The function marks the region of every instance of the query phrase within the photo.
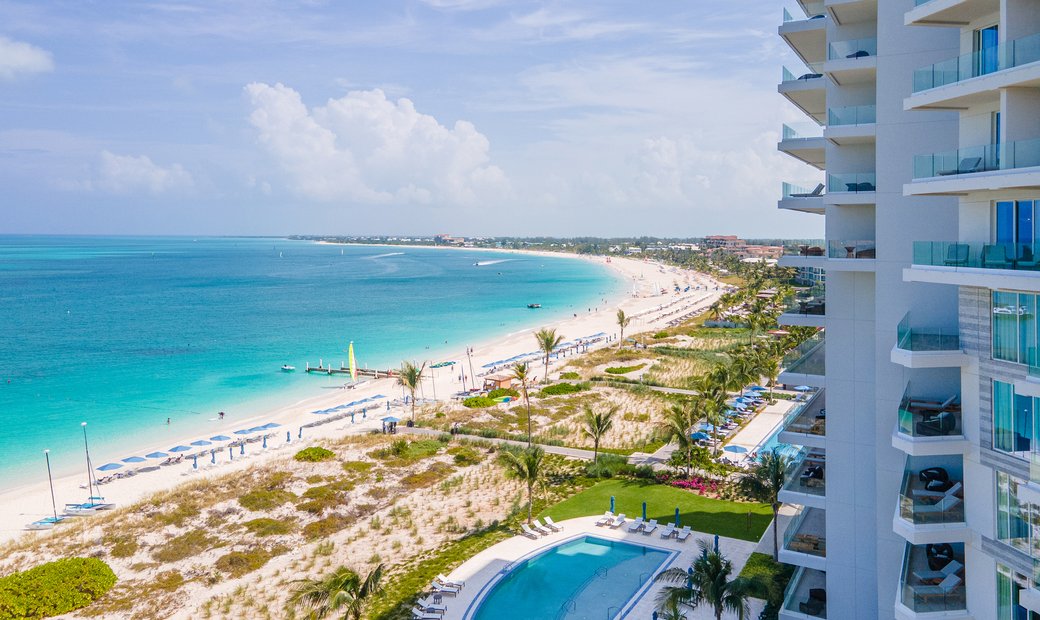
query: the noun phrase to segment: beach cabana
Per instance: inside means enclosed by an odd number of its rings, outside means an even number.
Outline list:
[[[506,373],[497,373],[485,376],[483,386],[485,390],[502,389],[509,389],[512,387],[513,379],[513,375]]]

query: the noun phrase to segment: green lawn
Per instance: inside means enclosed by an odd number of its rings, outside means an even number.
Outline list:
[[[661,524],[673,522],[676,506],[680,511],[681,525],[690,525],[694,530],[742,540],[758,541],[773,518],[769,505],[732,502],[707,498],[690,492],[665,485],[624,480],[607,480],[585,490],[543,511],[540,516],[549,515],[556,521],[583,516],[598,515],[609,509],[611,496],[615,496],[615,512],[624,513],[629,517],[640,517],[642,513],[642,502],[647,502],[647,519],[657,519]]]

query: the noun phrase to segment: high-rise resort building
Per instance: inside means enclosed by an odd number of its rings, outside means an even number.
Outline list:
[[[826,304],[823,313],[791,312],[782,322],[825,328],[787,361],[783,382],[821,387],[815,403],[787,422],[779,440],[802,447],[782,499],[800,510],[796,517],[781,523],[781,560],[799,567],[788,589],[781,617],[1040,620],[1040,212],[1040,137],[1040,0],[801,0],[796,9],[793,0],[778,32],[805,65],[785,69],[778,91],[812,121],[815,133],[784,126],[780,150],[825,173],[819,187],[785,186],[778,206],[825,217],[825,246],[802,246],[780,264],[826,271]],[[801,476],[802,470],[822,465],[825,476]]]

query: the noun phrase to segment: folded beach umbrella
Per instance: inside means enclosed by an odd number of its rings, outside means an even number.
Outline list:
[[[227,441],[231,439],[231,437],[223,435],[218,435],[210,438],[210,440],[215,441]]]
[[[197,455],[193,455],[193,469],[198,469],[198,455],[196,454]]]
[[[191,442],[191,445],[200,447],[205,446],[212,445],[212,442],[205,440],[199,440]]]
[[[121,468],[124,465],[117,463],[108,463],[103,465],[96,468],[97,470],[102,471],[109,471]]]
[[[192,449],[188,446],[180,445],[178,445],[174,447],[169,449],[169,452],[182,452],[189,451]]]
[[[143,462],[147,459],[137,456],[133,456],[126,458],[122,459],[122,462],[127,463],[138,463]]]
[[[168,454],[167,454],[163,452],[157,452],[159,451],[147,454],[146,453],[146,457],[151,459],[155,459],[168,457]]]

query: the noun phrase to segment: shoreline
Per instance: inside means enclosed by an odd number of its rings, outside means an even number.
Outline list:
[[[413,246],[417,248],[491,251],[537,256],[566,257],[597,262],[615,271],[619,280],[644,283],[636,297],[631,291],[618,291],[616,297],[606,299],[602,308],[484,339],[473,345],[472,368],[480,377],[484,364],[536,349],[529,335],[538,327],[553,327],[568,340],[602,332],[616,336],[615,312],[619,307],[635,318],[630,333],[635,334],[664,326],[675,314],[710,305],[722,291],[720,283],[703,274],[628,258],[612,258],[609,264],[601,257],[548,252],[483,248],[442,248],[434,246]],[[176,434],[159,445],[143,446],[128,438],[124,455],[92,454],[94,467],[134,454],[142,454],[222,434],[239,439],[233,431],[271,422],[281,425],[270,432],[269,444],[272,448],[285,443],[285,431],[290,431],[294,446],[301,426],[324,418],[309,412],[334,407],[380,394],[388,398],[373,401],[380,409],[354,424],[347,419],[304,429],[302,444],[309,445],[317,439],[380,429],[379,419],[388,411],[404,420],[410,418],[410,408],[391,401],[400,400],[400,388],[394,379],[369,380],[350,389],[322,386],[319,393],[288,403],[274,395],[264,399],[270,408],[258,407],[244,417],[213,422],[211,426],[200,426],[191,433]],[[117,480],[101,487],[101,493],[121,507],[198,476],[217,475],[243,468],[277,454],[290,454],[292,449],[260,452],[260,443],[246,445],[246,458],[239,457],[239,448],[235,448],[235,460],[228,461],[226,442],[205,446],[205,458],[199,458],[199,472],[192,474],[192,459],[131,477]],[[51,514],[50,492],[46,480],[0,489],[0,542],[18,538],[27,523]],[[446,401],[463,388],[454,366],[448,371],[431,371],[418,397]],[[86,500],[82,471],[53,480],[58,505]],[[650,275],[706,285],[704,289],[678,293],[647,290],[654,282]],[[438,355],[441,351],[425,350],[416,359],[432,356],[461,365],[467,377],[466,388],[473,386],[464,349]],[[222,446],[215,469],[207,469],[210,448]],[[537,361],[533,366],[536,375],[544,374],[544,367]],[[158,464],[162,459],[136,464],[141,467]],[[116,472],[133,468],[127,464]],[[190,456],[199,450],[182,453]],[[593,350],[606,345],[602,341]],[[100,478],[105,472],[95,472]]]

